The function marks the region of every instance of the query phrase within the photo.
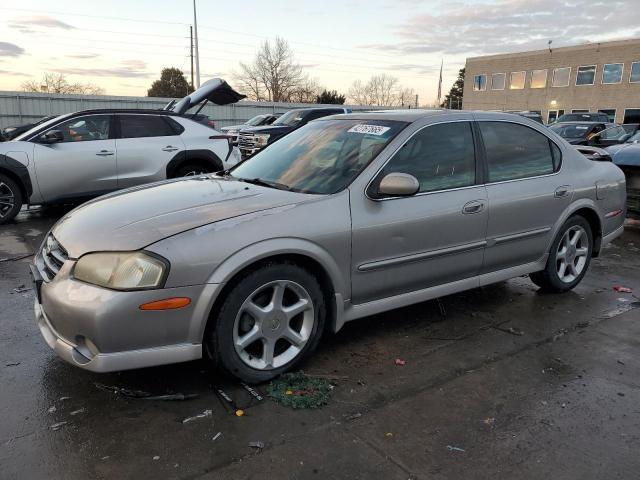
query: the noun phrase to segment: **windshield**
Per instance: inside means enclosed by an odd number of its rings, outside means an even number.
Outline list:
[[[569,125],[555,124],[549,127],[550,129],[559,135],[564,138],[585,138],[590,129],[590,125]]]
[[[335,193],[345,188],[407,124],[406,122],[379,120],[323,120],[310,123],[281,139],[231,170],[231,175],[236,178],[248,180],[259,180],[292,190],[306,193],[325,194]]]
[[[265,115],[257,115],[245,122],[245,125],[255,126],[260,125],[260,124],[263,120],[265,117]]]
[[[41,121],[25,132],[13,139],[15,141],[19,141],[27,138],[31,136],[35,131],[47,126],[51,125],[64,118],[66,115],[61,116],[57,116],[51,117],[47,120],[45,116],[45,121]]]
[[[284,114],[275,121],[272,125],[277,125],[294,126],[300,122],[304,116],[305,111],[297,110],[293,110]]]

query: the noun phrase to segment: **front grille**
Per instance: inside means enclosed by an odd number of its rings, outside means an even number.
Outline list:
[[[42,249],[36,259],[36,265],[45,282],[49,282],[54,279],[57,274],[62,267],[64,263],[68,258],[68,254],[55,238],[50,233],[44,243]]]
[[[254,136],[251,134],[240,133],[238,139],[238,143],[239,147],[244,148],[251,149],[257,147]]]

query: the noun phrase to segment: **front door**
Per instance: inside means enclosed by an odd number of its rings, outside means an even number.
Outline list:
[[[45,202],[53,202],[95,196],[117,189],[116,158],[115,142],[111,130],[112,115],[89,115],[73,118],[53,127],[49,131],[58,130],[63,134],[63,140],[54,144],[34,143],[34,162],[38,186]]]
[[[118,155],[117,169],[118,175],[118,187],[123,188],[165,179],[167,163],[186,149],[180,136],[165,117],[160,115],[138,114],[121,114],[117,116],[119,123],[119,133],[116,143],[116,147]]]
[[[352,207],[352,303],[359,304],[472,277],[478,274],[482,264],[487,220],[487,197],[485,187],[477,184],[474,142],[471,122],[461,121],[426,126],[413,135],[394,155],[373,181],[367,195],[354,189],[350,192]],[[393,172],[411,174],[418,180],[420,186],[418,194],[409,197],[369,198],[384,175]]]
[[[487,173],[487,190],[489,201],[487,240],[483,273],[488,273],[537,261],[544,255],[553,235],[553,226],[569,204],[573,193],[571,179],[561,172],[561,151],[546,135],[528,126],[504,121],[484,121],[480,118],[478,123],[486,153]]]

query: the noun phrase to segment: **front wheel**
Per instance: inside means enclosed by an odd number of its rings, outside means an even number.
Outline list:
[[[242,277],[227,294],[218,312],[210,321],[215,322],[207,332],[205,340],[205,348],[207,355],[215,365],[227,373],[249,383],[262,383],[292,369],[315,349],[323,331],[326,314],[324,300],[321,289],[315,277],[305,269],[291,263],[270,263]]]
[[[531,274],[530,278],[533,282],[544,290],[552,292],[564,292],[574,288],[582,279],[586,273],[592,256],[593,236],[589,223],[582,216],[573,216],[567,220],[560,230],[552,245],[547,263],[544,270]]]
[[[194,164],[188,163],[177,168],[171,178],[176,178],[190,176],[196,176],[201,175],[206,173],[210,173],[211,170],[199,164]]]
[[[0,224],[5,224],[12,220],[19,212],[22,206],[23,200],[21,191],[17,184],[9,177],[3,174],[0,174]]]

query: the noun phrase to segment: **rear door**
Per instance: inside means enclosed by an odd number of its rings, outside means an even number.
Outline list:
[[[56,130],[62,132],[63,140],[57,143],[49,144],[34,141],[34,162],[38,185],[44,201],[51,202],[85,197],[96,196],[117,189],[116,154],[115,141],[113,133],[113,115],[96,114],[72,118],[50,128],[45,133]]]
[[[570,202],[573,191],[570,178],[561,172],[561,150],[547,136],[530,126],[508,121],[487,121],[480,120],[478,124],[484,147],[486,162],[487,190],[489,202],[489,210],[487,232],[487,244],[483,269],[483,274],[536,261],[541,258],[550,242],[553,226]]]
[[[164,115],[138,114],[118,114],[116,117],[118,121],[118,135],[116,140],[117,158],[117,180],[119,189],[140,184],[166,179],[166,165],[175,157],[185,151],[185,145],[178,132],[184,128]]]
[[[591,145],[603,148],[609,146],[618,144],[625,140],[628,136],[627,131],[621,126],[612,126],[601,131],[592,137],[590,138],[589,145]]]

